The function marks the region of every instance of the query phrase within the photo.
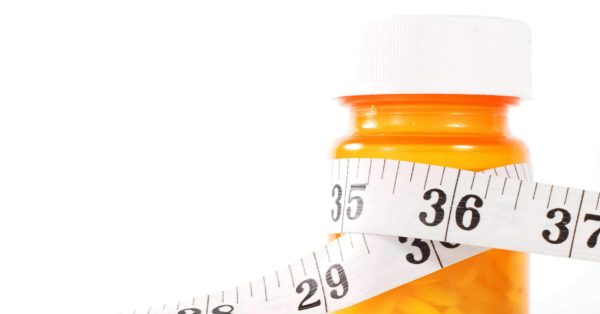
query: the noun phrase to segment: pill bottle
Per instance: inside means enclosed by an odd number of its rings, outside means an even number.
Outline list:
[[[339,100],[352,111],[352,133],[340,140],[333,153],[333,158],[383,158],[432,164],[477,171],[515,163],[529,163],[528,150],[524,143],[510,134],[507,117],[508,109],[530,96],[530,33],[527,25],[518,21],[500,18],[455,16],[390,16],[367,21],[364,25],[360,43],[355,80]],[[350,314],[392,313],[413,314],[519,314],[528,312],[528,257],[523,253],[493,249],[335,313]]]

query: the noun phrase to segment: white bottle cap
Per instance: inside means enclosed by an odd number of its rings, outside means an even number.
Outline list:
[[[351,83],[350,89],[343,92],[344,95],[399,94],[467,94],[513,96],[523,99],[530,98],[531,73],[530,48],[530,31],[528,25],[522,22],[503,18],[456,16],[390,16],[368,21],[363,26],[363,31],[358,52],[359,61],[355,83]]]

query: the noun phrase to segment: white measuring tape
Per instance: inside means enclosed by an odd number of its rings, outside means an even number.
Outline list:
[[[458,262],[491,248],[496,248],[590,260],[600,261],[600,213],[598,209],[600,193],[533,182],[527,164],[514,164],[479,172],[396,160],[355,158],[332,160],[331,193],[333,206],[329,213],[330,232],[346,234],[294,263],[234,289],[133,312],[137,314],[324,313],[342,309],[365,300]]]

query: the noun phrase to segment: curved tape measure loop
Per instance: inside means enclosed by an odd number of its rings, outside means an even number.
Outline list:
[[[531,171],[527,164],[513,164],[478,172],[412,162],[384,159],[333,159],[330,191],[332,206],[327,212],[330,233],[344,233],[341,237],[295,262],[246,284],[221,292],[135,312],[153,314],[325,313],[342,309],[414,280],[492,248],[498,248],[590,260],[600,261],[600,248],[596,248],[600,231],[600,193],[540,183],[531,181]]]

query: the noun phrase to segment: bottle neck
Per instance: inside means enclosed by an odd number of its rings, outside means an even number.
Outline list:
[[[485,136],[505,136],[510,135],[507,118],[508,106],[519,103],[517,97],[477,95],[407,95],[371,95],[342,97],[341,101],[352,108],[354,124],[354,131],[356,135],[370,135],[388,133],[398,133],[404,135]]]

